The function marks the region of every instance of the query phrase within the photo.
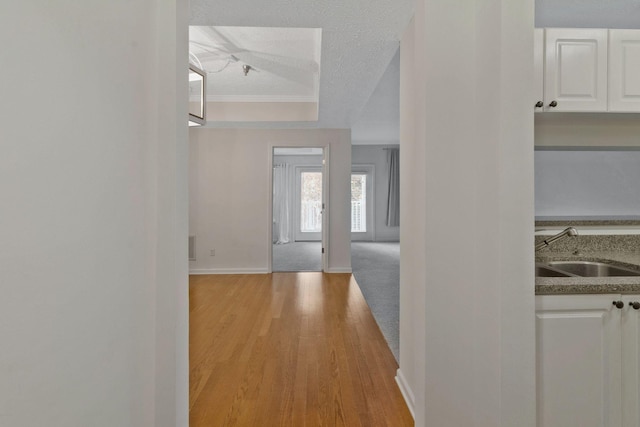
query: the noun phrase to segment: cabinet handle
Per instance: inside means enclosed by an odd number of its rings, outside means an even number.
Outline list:
[[[549,106],[551,107],[555,107],[557,106],[557,102],[555,100],[551,102],[550,102]]]
[[[635,310],[639,310],[640,308],[640,302],[635,301],[633,302],[629,302],[629,306],[633,307]]]
[[[536,108],[542,108],[544,104],[543,103],[542,101],[538,101],[535,105]]]
[[[624,303],[621,301],[613,301],[613,305],[617,306],[616,307],[616,308],[621,309],[624,307]]]

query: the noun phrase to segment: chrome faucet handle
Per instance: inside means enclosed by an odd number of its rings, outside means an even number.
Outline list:
[[[577,230],[572,227],[568,227],[559,233],[545,240],[539,244],[535,246],[535,251],[538,251],[547,247],[552,243],[558,240],[567,236],[577,236],[578,234]]]

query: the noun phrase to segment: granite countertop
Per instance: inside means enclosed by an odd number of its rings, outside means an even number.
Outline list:
[[[547,217],[537,218],[535,222],[536,227],[553,226],[559,226],[563,227],[574,226],[574,227],[587,226],[599,227],[604,226],[614,226],[618,227],[631,226],[640,226],[640,216],[636,216],[632,217],[625,217],[622,219],[608,218],[586,217],[558,218],[551,218]]]
[[[629,294],[640,294],[640,276],[625,277],[619,276],[612,277],[535,277],[535,295],[570,294],[614,293]],[[585,252],[575,255],[569,252],[546,252],[542,255],[536,256],[536,262],[562,261],[567,260],[603,262],[640,271],[640,251],[636,250],[630,251],[602,251]]]

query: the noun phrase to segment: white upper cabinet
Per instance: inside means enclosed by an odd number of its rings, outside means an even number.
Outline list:
[[[540,28],[536,28],[534,31],[534,99],[533,104],[537,113],[543,110],[544,100],[544,29]]]
[[[609,111],[618,112],[640,111],[640,30],[620,30],[610,29],[609,35]]]
[[[550,28],[545,31],[544,111],[561,111],[574,112],[597,111],[607,111],[607,49],[608,29],[584,29],[572,28],[568,29]]]

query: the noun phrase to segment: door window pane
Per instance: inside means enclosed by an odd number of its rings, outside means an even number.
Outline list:
[[[301,172],[301,207],[300,232],[320,232],[322,224],[322,172]]]
[[[367,224],[366,215],[366,174],[351,174],[351,232],[366,232],[366,222]]]

